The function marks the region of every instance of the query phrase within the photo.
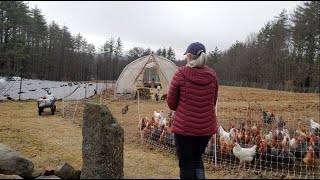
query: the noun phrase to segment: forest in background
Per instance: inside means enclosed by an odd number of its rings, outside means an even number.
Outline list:
[[[95,79],[106,80],[117,80],[124,67],[131,62],[136,59],[153,53],[167,58],[179,66],[185,65],[185,61],[176,59],[174,49],[170,46],[155,50],[138,46],[134,47],[127,52],[123,52],[123,44],[121,38],[106,37],[107,41],[100,47],[96,47],[85,39],[80,33],[72,34],[67,26],[62,26],[53,21],[48,23],[40,9],[28,7],[28,4],[22,1],[0,1],[0,76],[22,76],[26,78],[62,81],[83,81]],[[255,83],[288,84],[304,87],[320,87],[320,1],[306,1],[297,6],[290,15],[285,9],[267,23],[257,32],[248,32],[248,36],[244,42],[237,41],[224,51],[219,50],[217,46],[214,50],[208,49],[208,65],[216,70],[221,84],[226,84],[240,81],[249,84]]]

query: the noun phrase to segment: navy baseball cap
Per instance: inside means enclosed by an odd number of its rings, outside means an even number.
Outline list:
[[[188,47],[185,53],[184,54],[184,55],[188,53],[195,55],[199,55],[202,52],[206,53],[206,51],[205,47],[202,43],[196,42],[192,43],[188,46]]]

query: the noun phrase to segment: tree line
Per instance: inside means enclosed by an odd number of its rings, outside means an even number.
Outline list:
[[[244,42],[238,41],[230,46],[226,51],[220,52],[217,48],[209,53],[209,65],[215,68],[219,76],[221,82],[231,82],[241,81],[250,84],[261,82],[288,85],[286,84],[304,87],[320,87],[320,29],[320,1],[312,1],[310,2],[304,2],[297,6],[292,14],[289,15],[285,9],[272,20],[267,22],[257,33],[251,33]]]
[[[88,42],[80,33],[73,35],[67,26],[62,26],[54,22],[47,23],[40,9],[36,8],[29,8],[27,4],[22,1],[0,1],[0,76],[13,76],[22,65],[22,77],[29,78],[35,78],[61,81],[82,81],[94,79],[107,80],[116,80],[126,65],[136,59],[153,53],[167,58],[179,66],[185,65],[185,61],[175,60],[175,53],[172,47],[153,50],[149,48],[133,47],[127,52],[123,52],[123,43],[120,37],[116,38],[110,37],[102,46],[97,48]],[[259,32],[251,33],[244,42],[237,41],[224,51],[219,50],[218,47],[208,53],[208,65],[216,69],[221,83],[239,81],[250,83],[262,82],[275,83],[289,83],[299,86],[310,86],[319,87],[320,80],[319,76],[320,66],[320,1],[309,1],[302,3],[296,7],[293,13],[289,15],[286,10],[281,11],[273,20],[269,21],[261,28]]]
[[[160,48],[156,51],[151,50],[150,48],[134,47],[127,53],[123,53],[123,44],[120,38],[115,39],[112,37],[107,40],[102,47],[96,48],[94,45],[89,43],[80,33],[72,35],[68,27],[59,25],[55,21],[47,23],[40,9],[28,7],[27,3],[20,1],[0,1],[0,76],[18,76],[22,75],[25,78],[34,78],[50,80],[77,81],[82,81],[94,79],[109,80],[116,80],[124,67],[135,59],[152,53],[160,55],[174,61],[176,56],[172,48]],[[18,69],[23,70],[16,74]]]

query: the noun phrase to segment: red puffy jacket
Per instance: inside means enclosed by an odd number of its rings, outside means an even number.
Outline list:
[[[175,111],[172,132],[180,135],[189,136],[211,136],[217,132],[217,123],[215,111],[215,107],[217,99],[218,91],[218,82],[216,72],[212,69],[206,66],[194,68],[184,66],[178,68],[173,77],[167,98],[167,104],[171,110]]]

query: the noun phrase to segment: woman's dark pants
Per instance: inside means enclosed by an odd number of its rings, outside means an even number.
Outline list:
[[[175,134],[175,144],[177,152],[177,156],[179,161],[180,173],[180,178],[183,179],[205,179],[205,174],[204,165],[202,159],[202,155],[204,152],[209,140],[210,140],[211,136],[184,136],[177,134]]]

